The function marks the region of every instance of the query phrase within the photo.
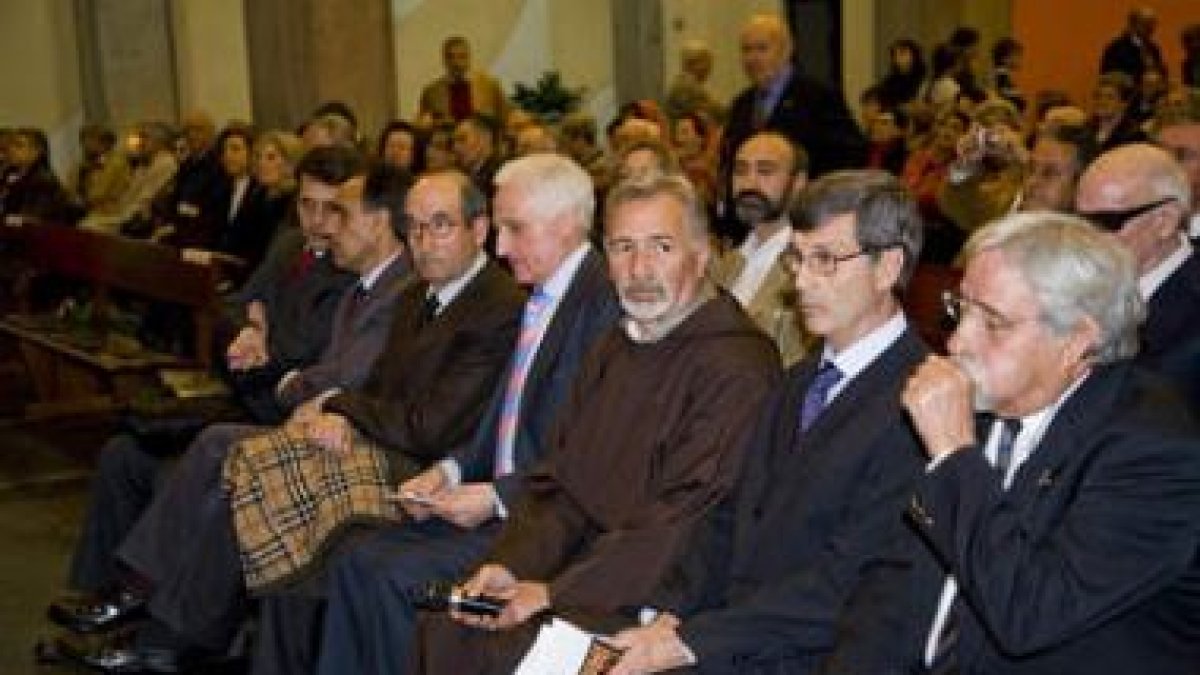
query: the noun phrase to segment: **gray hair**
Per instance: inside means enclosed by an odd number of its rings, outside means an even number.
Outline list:
[[[1099,326],[1100,337],[1092,355],[1098,365],[1134,356],[1138,348],[1138,328],[1145,315],[1145,307],[1139,290],[1135,265],[1131,254],[1120,244],[1079,217],[1046,211],[1011,214],[992,222],[974,234],[963,249],[967,265],[984,251],[999,250],[1030,285],[1041,307],[1040,320],[1056,335],[1066,335],[1087,316]]]
[[[569,216],[576,226],[580,235],[585,236],[590,229],[595,211],[595,192],[593,182],[589,174],[570,158],[554,153],[535,153],[506,162],[495,176],[494,181],[497,188],[508,186],[529,194],[537,214],[544,218],[552,219],[565,215]]]
[[[791,217],[793,228],[800,231],[812,231],[831,218],[845,214],[855,214],[855,237],[860,247],[870,252],[873,260],[886,249],[899,248],[905,259],[894,289],[898,294],[905,288],[917,265],[923,241],[923,223],[912,195],[896,177],[887,172],[875,170],[852,170],[831,173],[821,177],[808,186],[792,206]]]
[[[685,224],[690,235],[697,242],[708,245],[708,223],[703,204],[691,182],[683,174],[651,172],[622,180],[611,188],[606,198],[604,207],[607,227],[608,221],[620,206],[630,202],[645,200],[664,195],[672,197],[684,207]]]

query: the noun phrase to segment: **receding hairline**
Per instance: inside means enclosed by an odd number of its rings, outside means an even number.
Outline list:
[[[791,36],[787,25],[783,18],[776,14],[759,13],[750,17],[742,27],[739,37],[744,38],[754,32],[760,32],[774,40],[778,40],[786,47],[791,47]]]

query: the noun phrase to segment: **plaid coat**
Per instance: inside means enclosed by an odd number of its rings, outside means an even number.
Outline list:
[[[242,441],[230,454],[224,466],[224,484],[228,495],[247,588],[252,592],[261,592],[298,580],[314,569],[347,526],[384,523],[400,519],[399,507],[385,498],[392,487],[389,464],[397,459],[372,442],[358,438],[350,454],[334,454],[280,429]]]

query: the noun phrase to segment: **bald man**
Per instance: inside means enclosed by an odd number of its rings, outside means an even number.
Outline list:
[[[741,30],[740,43],[742,66],[751,84],[732,101],[720,153],[720,174],[728,196],[733,197],[729,187],[736,153],[746,139],[758,131],[771,130],[785,135],[809,154],[811,174],[815,177],[836,169],[861,167],[866,159],[866,142],[850,114],[844,97],[841,92],[800,74],[792,63],[793,47],[790,31],[782,18],[774,14],[761,14],[751,17]],[[721,232],[739,238],[744,229],[733,226],[731,232]],[[724,213],[732,214],[732,205],[727,203]]]
[[[1141,346],[1138,359],[1143,365],[1173,380],[1189,400],[1194,410],[1200,410],[1200,260],[1194,254],[1185,230],[1186,216],[1191,213],[1193,196],[1184,170],[1172,156],[1162,149],[1146,144],[1135,144],[1118,148],[1100,156],[1082,175],[1076,194],[1076,210],[1095,225],[1113,234],[1132,254],[1136,262],[1140,289],[1147,304],[1147,315],[1140,332]]]

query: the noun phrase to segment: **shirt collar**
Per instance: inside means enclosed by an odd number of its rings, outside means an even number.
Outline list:
[[[384,272],[401,254],[397,251],[360,278],[359,285],[363,292],[370,292]]]
[[[1169,277],[1183,265],[1192,253],[1193,248],[1186,235],[1180,234],[1181,245],[1170,255],[1162,261],[1155,267],[1139,278],[1139,289],[1144,300],[1148,301]]]
[[[569,254],[547,280],[539,286],[538,291],[556,301],[564,295],[584,259],[591,249],[591,245],[585,241]]]
[[[467,284],[475,278],[488,262],[488,256],[480,251],[471,265],[465,273],[445,284],[435,293],[440,308],[445,308],[452,302]]]
[[[907,319],[902,311],[896,311],[891,318],[838,353],[834,353],[831,347],[826,343],[823,353],[823,361],[832,361],[842,374],[842,378],[831,394],[834,395],[849,382],[872,363],[898,339],[907,328]]]

